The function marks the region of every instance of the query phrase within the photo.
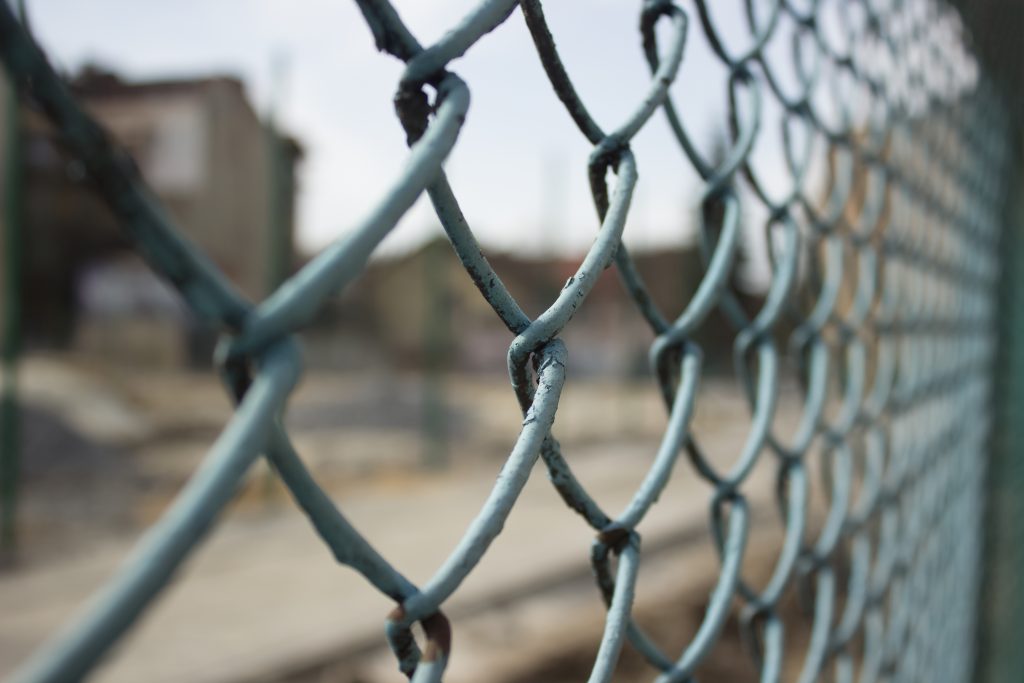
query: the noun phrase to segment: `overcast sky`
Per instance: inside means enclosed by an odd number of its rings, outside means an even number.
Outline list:
[[[60,67],[73,72],[89,61],[110,67],[130,79],[231,74],[242,78],[257,108],[265,113],[272,98],[275,60],[284,65],[278,116],[303,143],[307,154],[302,171],[298,221],[300,246],[309,251],[318,248],[347,232],[381,195],[408,153],[390,102],[401,72],[401,63],[376,49],[355,3],[342,0],[180,0],[162,3],[133,0],[30,0],[30,17],[37,36]],[[469,85],[473,101],[461,137],[446,166],[453,188],[482,243],[491,248],[581,252],[592,239],[598,225],[587,188],[586,166],[590,145],[577,130],[549,86],[519,11],[451,66]],[[618,0],[561,0],[545,4],[551,28],[581,97],[606,131],[617,126],[643,96],[650,77],[639,46],[638,3]],[[632,247],[691,241],[699,183],[659,113],[634,141],[640,178],[624,239]],[[671,91],[695,140],[707,149],[716,131],[725,128],[726,72],[709,51],[698,21],[692,21],[681,72]],[[475,0],[394,0],[394,5],[422,44],[436,40],[474,5]],[[754,157],[769,185],[783,193],[789,185],[779,150],[777,110],[768,96],[762,133]],[[425,196],[385,242],[385,251],[405,250],[439,229]],[[738,52],[749,39],[740,0],[717,0],[712,4],[716,22]]]

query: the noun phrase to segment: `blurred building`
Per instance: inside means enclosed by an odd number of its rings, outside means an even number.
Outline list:
[[[514,337],[488,305],[446,241],[439,238],[401,257],[375,260],[305,336],[308,364],[351,370],[376,364],[381,367],[422,367],[436,361],[430,358],[439,345],[443,350],[443,365],[450,370],[474,372],[504,372],[509,344]],[[647,371],[648,353],[654,335],[625,291],[613,266],[605,270],[561,336],[569,347],[569,370],[579,376],[630,377]],[[528,316],[536,319],[556,298],[579,266],[579,258],[524,256],[508,253],[489,253],[487,259]],[[659,249],[631,254],[652,298],[668,317],[676,317],[692,299],[706,268],[696,246]],[[704,350],[705,367],[714,371],[730,368],[735,329],[720,311],[714,311],[693,337]],[[739,294],[741,304],[749,312],[756,312],[763,300],[761,295]]]
[[[79,74],[70,84],[78,99],[128,151],[180,230],[203,250],[240,290],[252,299],[264,296],[292,267],[296,168],[302,151],[294,140],[270,131],[258,117],[239,80],[229,76],[127,83],[111,73],[90,67]],[[209,359],[209,333],[195,327],[168,286],[153,275],[132,251],[110,212],[92,190],[86,169],[61,148],[59,137],[41,114],[24,107],[22,117],[25,196],[24,327],[29,345],[37,347],[74,347],[127,357],[168,362]]]

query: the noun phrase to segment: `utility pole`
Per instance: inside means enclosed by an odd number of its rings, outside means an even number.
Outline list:
[[[422,256],[424,304],[423,311],[423,406],[422,410],[423,446],[423,466],[438,470],[448,464],[448,431],[444,376],[451,345],[451,324],[450,297],[444,265],[445,250],[442,243],[431,239],[423,248]]]
[[[21,456],[20,409],[18,390],[18,368],[22,344],[21,319],[21,299],[23,248],[23,203],[24,181],[22,157],[21,119],[16,87],[12,81],[5,79],[4,110],[6,157],[4,161],[3,214],[3,317],[0,341],[0,451],[0,561],[11,558],[15,550],[16,540],[18,494]],[[24,0],[19,0],[18,9],[21,22],[27,21]]]
[[[568,224],[568,196],[566,178],[567,171],[564,154],[560,148],[548,149],[541,161],[542,165],[540,176],[543,180],[541,191],[541,200],[540,227],[542,234],[539,241],[543,250],[542,257],[557,256],[562,252],[569,250],[572,239]]]
[[[282,103],[287,66],[287,59],[281,52],[271,59],[271,84],[265,126],[265,146],[267,162],[266,194],[267,198],[266,249],[264,256],[264,281],[265,295],[269,295],[286,280],[290,273],[292,254],[292,234],[291,227],[293,182],[291,170],[285,166],[291,161],[285,158],[281,136],[278,129],[277,121]],[[268,501],[273,500],[276,477],[268,464],[263,483],[263,496]]]

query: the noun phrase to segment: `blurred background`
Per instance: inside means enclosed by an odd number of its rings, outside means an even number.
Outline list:
[[[129,152],[175,222],[250,299],[262,299],[327,244],[344,236],[388,190],[408,151],[391,102],[402,64],[377,51],[354,2],[268,0],[150,3],[121,0],[33,0],[28,6],[31,28],[80,100]],[[0,557],[0,677],[9,672],[84,603],[179,491],[233,410],[210,365],[217,332],[195,322],[173,291],[143,264],[41,113],[13,103],[5,81],[4,129],[17,135],[21,162],[4,170],[5,187],[22,187],[21,242],[20,314],[12,317],[19,341],[20,468],[2,489],[18,512]],[[424,196],[385,242],[365,273],[302,333],[307,372],[288,409],[286,422],[305,461],[357,527],[417,583],[428,578],[473,517],[522,426],[504,360],[511,337],[458,263]],[[390,604],[345,567],[338,568],[263,464],[252,471],[225,520],[167,593],[94,677],[102,681],[377,681],[397,678],[380,630]],[[518,12],[457,63],[474,99],[462,136],[446,166],[452,186],[492,265],[530,316],[543,312],[575,271],[599,226],[586,183],[590,149],[552,92]],[[592,534],[536,471],[496,545],[451,604],[458,642],[449,680],[559,680],[584,676],[595,653],[604,611],[586,563]],[[646,359],[653,337],[609,269],[563,335],[570,351],[567,384],[555,431],[580,478],[615,509],[627,502],[657,450],[667,419]],[[701,180],[681,156],[664,119],[656,116],[634,142],[641,176],[624,238],[662,311],[680,312],[705,272],[698,238]],[[706,520],[710,487],[692,476],[675,478],[646,526],[638,612],[667,643],[692,639],[719,570]],[[630,112],[648,84],[633,3],[584,0],[547,4],[548,20],[581,96],[603,127],[612,128]],[[732,371],[733,328],[716,312],[695,337],[706,357],[694,430],[726,464],[751,427],[748,406]],[[699,29],[693,30],[674,93],[703,153],[719,161],[726,152],[727,76]],[[760,308],[770,273],[765,209],[743,188],[743,244],[729,285],[749,312]],[[769,97],[752,159],[775,197],[786,196],[793,182],[782,158],[780,106]],[[393,3],[424,44],[440,36],[475,4],[474,0],[407,1]],[[700,673],[708,680],[751,680],[733,625]],[[746,560],[748,576],[770,571],[783,529],[766,521]],[[712,13],[726,40],[748,40],[742,1],[713,3]],[[791,429],[802,405],[795,376],[785,371],[778,426]],[[772,465],[764,466],[751,483],[755,518],[772,512]],[[806,192],[824,197],[824,146],[813,157]],[[647,672],[627,652],[622,680]],[[822,31],[838,31],[840,13],[825,10]],[[978,78],[965,60],[965,80]]]

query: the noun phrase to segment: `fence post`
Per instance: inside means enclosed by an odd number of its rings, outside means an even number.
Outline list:
[[[423,385],[422,406],[423,453],[422,458],[423,465],[429,468],[443,468],[448,462],[448,431],[444,381],[445,368],[451,345],[449,298],[444,265],[445,249],[440,241],[430,240],[423,249],[423,276],[424,294],[422,342]]]
[[[4,80],[5,165],[3,195],[3,268],[2,339],[0,343],[0,375],[2,379],[0,390],[0,560],[13,555],[16,541],[16,519],[20,465],[20,445],[18,383],[17,378],[18,364],[21,348],[21,296],[23,179],[20,109],[16,89],[12,81]]]
[[[1019,189],[1024,186],[1020,140],[1012,140],[1014,155],[1012,172],[1007,180],[1003,225],[1002,274],[998,303],[999,337],[993,402],[994,426],[988,471],[982,590],[978,631],[976,679],[980,683],[1017,683],[1024,675],[1024,649],[1021,642],[1024,631],[1024,503],[1024,457],[1024,361],[1024,203]]]

